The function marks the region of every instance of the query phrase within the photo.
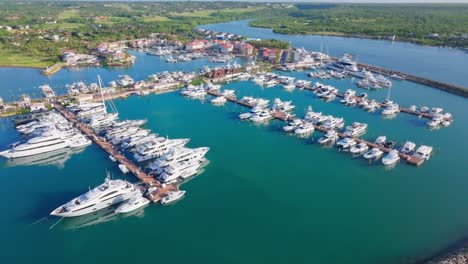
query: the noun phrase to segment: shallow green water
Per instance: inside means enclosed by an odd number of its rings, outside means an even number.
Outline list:
[[[444,107],[456,117],[453,126],[430,132],[417,117],[403,114],[392,120],[385,120],[378,113],[370,114],[356,108],[347,108],[336,102],[323,103],[308,91],[285,92],[279,86],[262,89],[250,82],[234,82],[224,87],[237,89],[238,96],[249,95],[292,100],[297,107],[295,112],[301,117],[309,104],[316,110],[346,118],[346,122],[359,121],[370,124],[366,138],[373,139],[380,134],[401,142],[408,140],[433,145],[437,153],[419,169],[402,163],[390,171],[379,164],[369,164],[361,158],[353,159],[349,154],[322,148],[313,142],[321,133],[315,132],[312,139],[302,139],[285,135],[281,130],[282,123],[276,121],[260,126],[238,120],[237,116],[247,109],[228,103],[222,107],[184,98],[176,92],[144,97],[133,97],[115,102],[122,118],[148,118],[147,128],[172,138],[190,137],[189,147],[210,146],[208,157],[210,163],[202,174],[182,185],[187,194],[183,200],[171,206],[148,206],[142,214],[125,217],[93,217],[64,220],[55,225],[58,219],[49,217],[35,224],[57,206],[101,183],[105,175],[105,169],[111,170],[116,177],[123,177],[104,152],[94,145],[80,153],[71,155],[64,165],[30,166],[13,166],[4,159],[0,160],[2,215],[0,219],[0,251],[5,263],[25,263],[36,262],[59,263],[107,262],[122,263],[134,262],[275,263],[407,263],[435,253],[468,233],[466,142],[463,138],[468,130],[467,100],[433,89],[406,82],[395,82],[391,97],[402,105],[414,104]],[[0,122],[0,149],[19,139],[9,120],[3,118]],[[328,82],[343,90],[352,86],[349,80]],[[386,98],[386,90],[370,93],[373,98]],[[306,76],[304,71],[291,75]]]

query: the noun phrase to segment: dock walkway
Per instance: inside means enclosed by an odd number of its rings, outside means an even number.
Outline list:
[[[399,156],[409,164],[417,166],[421,165],[424,161],[424,160],[399,152]],[[387,148],[383,146],[375,144],[366,140],[359,138],[353,138],[359,143],[364,143],[370,148],[377,148],[385,153],[389,153],[392,149]],[[290,115],[283,112],[278,111],[274,111],[272,114],[273,118],[286,122],[287,122],[297,117],[293,116],[295,115]],[[231,97],[224,97],[229,101],[250,108],[254,106],[244,102],[235,98]],[[321,126],[320,126],[314,125],[315,130],[325,133],[329,131]],[[211,91],[207,91],[207,93],[213,96],[222,96],[222,94],[218,92]],[[338,137],[342,138],[348,137],[342,133],[338,133]]]
[[[402,112],[417,116],[419,117],[423,117],[428,119],[432,119],[434,116],[434,115],[430,113],[426,113],[418,111],[414,111],[408,108],[399,107],[400,112]],[[302,88],[313,92],[317,91],[317,88],[315,88],[311,86],[306,86]],[[355,99],[357,102],[357,103],[361,102],[362,99],[363,101],[363,98],[358,96],[352,96],[351,98]],[[336,96],[340,98],[344,98],[344,94],[339,93],[335,93]],[[384,107],[386,106],[381,103],[378,103],[379,107]]]
[[[56,104],[55,105],[55,109],[60,113],[70,122],[74,123],[76,127],[85,135],[88,137],[102,149],[107,153],[115,158],[117,162],[126,166],[130,172],[148,187],[156,187],[158,190],[156,194],[148,194],[148,198],[155,203],[160,201],[168,192],[179,189],[175,185],[171,184],[164,185],[154,178],[150,176],[140,169],[135,163],[131,161],[121,153],[114,148],[111,144],[100,137],[89,127],[81,122],[71,113],[67,111],[62,107]]]

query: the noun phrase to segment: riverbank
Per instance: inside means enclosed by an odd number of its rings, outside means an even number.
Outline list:
[[[391,42],[395,42],[410,43],[422,46],[441,48],[457,49],[465,51],[468,49],[467,47],[447,46],[436,45],[433,43],[423,42],[425,41],[407,38],[395,37],[395,39],[391,39],[380,36],[376,36],[360,34],[350,34],[342,32],[322,31],[307,31],[307,30],[291,33],[289,33],[277,28],[273,28],[266,26],[262,26],[249,23],[250,26],[258,28],[270,29],[273,33],[280,34],[288,36],[305,35],[328,36],[335,37],[352,38],[374,40],[381,40]]]

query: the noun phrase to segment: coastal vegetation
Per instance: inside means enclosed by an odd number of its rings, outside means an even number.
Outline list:
[[[293,8],[288,9],[280,16],[261,18],[250,22],[250,26],[272,28],[274,32],[286,34],[312,34],[359,37],[368,38],[387,39],[412,42],[425,45],[446,46],[468,48],[468,5],[464,4],[402,4],[398,5],[372,4],[298,4]]]
[[[225,2],[206,3],[174,2],[141,2],[127,3],[97,2],[24,2],[18,3],[10,2],[0,3],[0,66],[20,66],[43,67],[59,61],[64,50],[70,49],[81,53],[85,53],[103,42],[141,38],[146,37],[152,33],[166,33],[182,41],[193,39],[196,35],[193,31],[197,25],[205,23],[214,23],[233,20],[260,17],[264,14],[272,12],[267,10],[279,9],[277,5],[270,6],[265,4]]]

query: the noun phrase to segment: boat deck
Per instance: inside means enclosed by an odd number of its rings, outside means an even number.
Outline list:
[[[171,191],[179,189],[176,185],[172,184],[162,185],[158,180],[141,170],[135,163],[130,160],[117,150],[108,142],[103,138],[99,136],[89,127],[81,122],[71,113],[67,111],[62,107],[56,104],[55,105],[55,109],[60,113],[70,122],[74,123],[77,128],[85,135],[88,137],[102,149],[107,153],[115,158],[118,163],[125,165],[132,174],[136,177],[144,184],[148,187],[156,187],[158,190],[155,195],[149,194],[147,196],[150,200],[154,202],[158,202]]]
[[[435,116],[433,114],[429,113],[422,112],[418,111],[414,111],[408,108],[399,107],[399,110],[402,112],[414,115],[420,117],[424,117],[430,119],[431,119]],[[306,86],[302,89],[308,90],[314,92],[318,89],[310,86]],[[362,102],[360,101],[364,98],[357,96],[352,96],[351,98],[355,99],[357,102],[357,103]],[[340,98],[344,98],[344,94],[339,93],[335,93],[336,96]],[[381,103],[378,103],[379,107],[384,107],[386,106]]]
[[[423,164],[425,160],[414,157],[410,155],[399,152],[400,159],[406,160],[407,163],[413,165],[418,166]],[[271,113],[274,118],[286,122],[292,120],[296,118],[294,115],[290,115],[279,111],[275,111]],[[390,152],[392,149],[387,148],[383,146],[375,144],[369,141],[356,137],[355,140],[359,143],[361,142],[366,144],[370,148],[377,148],[386,153]],[[237,99],[230,97],[224,97],[229,101],[250,108],[254,106]],[[325,133],[329,131],[321,126],[320,126],[314,125],[315,130]],[[222,96],[220,92],[207,91],[207,93],[213,96]],[[342,133],[338,133],[338,137],[342,138],[348,137]],[[313,90],[311,87],[305,89]],[[338,96],[344,97],[342,95],[337,95]]]

